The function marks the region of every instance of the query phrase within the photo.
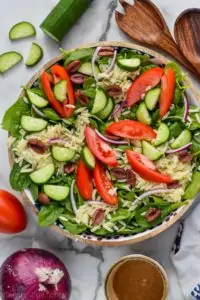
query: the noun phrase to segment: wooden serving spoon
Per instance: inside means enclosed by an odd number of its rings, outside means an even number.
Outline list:
[[[200,77],[196,70],[190,63],[183,55],[176,44],[162,15],[156,6],[149,0],[135,0],[134,6],[129,4],[123,0],[119,0],[120,4],[124,7],[125,15],[117,11],[115,13],[116,21],[119,27],[132,38],[137,41],[143,44],[153,46],[158,48],[168,53],[174,57],[178,61],[198,77]]]
[[[200,75],[200,9],[199,9],[193,8],[195,9],[188,9],[182,12],[176,20],[174,28],[174,33],[176,41],[178,45],[182,52],[188,59],[198,72]]]

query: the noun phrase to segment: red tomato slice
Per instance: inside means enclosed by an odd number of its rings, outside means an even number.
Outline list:
[[[130,150],[126,150],[126,154],[129,162],[133,169],[139,176],[148,181],[159,183],[169,183],[173,182],[173,179],[169,176],[161,173],[155,170],[155,167],[153,163],[145,157],[145,159],[144,160],[144,155],[134,152]]]
[[[91,200],[92,196],[93,188],[92,180],[92,176],[91,172],[85,165],[81,159],[78,164],[78,166],[76,176],[76,184],[79,192],[82,197],[87,200]]]
[[[93,129],[89,128],[91,127],[86,127],[85,132],[86,141],[88,145],[88,146],[96,158],[97,158],[102,162],[106,164],[111,167],[117,166],[117,158],[116,153],[107,143],[100,139]]]
[[[129,120],[123,120],[113,123],[107,127],[106,131],[110,134],[124,138],[132,139],[137,140],[143,140],[143,139],[147,140],[151,140],[156,138],[156,134],[153,129],[149,126],[144,124],[137,121]]]
[[[160,116],[163,117],[164,117],[169,110],[171,105],[173,101],[174,94],[176,81],[176,78],[174,70],[172,68],[168,68],[162,78],[161,82],[161,86],[160,105]]]
[[[160,81],[162,77],[164,71],[162,68],[158,67],[154,67],[146,71],[139,76],[133,83],[129,89],[127,94],[126,101],[127,106],[131,106],[142,99],[142,95],[146,93],[148,89],[155,87]]]
[[[96,162],[95,168],[94,171],[94,181],[98,192],[104,201],[109,204],[113,205],[117,205],[118,202],[117,195],[113,195],[109,194],[109,191],[114,188],[113,187],[112,183],[108,177],[107,176],[105,171],[99,162]]]
[[[16,233],[20,232],[26,228],[27,222],[25,210],[20,202],[15,196],[8,192],[4,190],[0,190],[0,232],[3,233]]]

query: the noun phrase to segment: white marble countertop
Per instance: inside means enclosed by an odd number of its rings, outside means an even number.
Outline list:
[[[29,224],[27,229],[21,234],[12,236],[0,235],[0,263],[11,253],[16,250],[25,247],[42,247],[50,250],[56,253],[65,263],[70,273],[72,281],[72,291],[71,300],[101,300],[105,299],[103,288],[104,279],[107,271],[113,262],[123,255],[134,253],[141,253],[149,255],[159,261],[166,269],[170,283],[170,291],[169,300],[181,300],[183,299],[175,272],[169,258],[171,248],[178,224],[175,225],[157,237],[139,244],[131,246],[126,246],[115,248],[109,248],[91,247],[65,239],[46,229],[41,230],[37,227],[35,219],[28,210],[29,220]],[[40,66],[58,54],[58,45],[43,34],[38,27],[40,23],[55,4],[57,0],[20,0],[16,1],[12,0],[1,1],[0,20],[0,51],[1,53],[11,50],[15,50],[21,53],[26,57],[32,39],[16,42],[10,42],[8,38],[8,32],[12,25],[23,20],[27,20],[33,23],[37,28],[37,37],[35,38],[43,47],[45,51],[45,55],[39,66],[29,69],[25,68],[22,63],[12,71],[3,76],[0,76],[0,95],[1,100],[0,111],[0,118],[1,120],[5,111],[16,99],[19,93],[21,85],[25,84]],[[88,42],[103,40],[125,41],[129,40],[118,28],[115,22],[114,11],[117,6],[118,0],[94,0],[89,9],[76,25],[65,38],[62,44],[62,48],[68,48]],[[154,0],[164,15],[171,30],[173,29],[174,22],[179,13],[183,10],[190,7],[200,7],[200,0],[183,0],[179,1],[169,0]],[[6,189],[12,192],[9,182],[9,168],[6,145],[7,133],[0,129],[0,188]]]

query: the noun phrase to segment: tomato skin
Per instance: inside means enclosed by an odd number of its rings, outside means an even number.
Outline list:
[[[93,188],[92,180],[92,176],[91,171],[87,168],[82,160],[80,160],[78,164],[78,166],[76,176],[76,184],[79,192],[82,197],[87,200],[91,200],[92,196]]]
[[[152,88],[156,86],[160,81],[162,77],[164,71],[162,68],[158,67],[155,67],[148,70],[143,73],[133,82],[128,91],[126,99],[126,103],[129,107],[141,100],[142,95],[146,93],[148,88],[150,87]]]
[[[140,140],[146,139],[147,140],[151,140],[156,138],[156,134],[153,129],[149,126],[137,121],[129,120],[120,120],[122,121],[115,122],[109,125],[106,130],[108,132],[107,133],[118,136],[124,138]]]
[[[102,162],[106,164],[111,167],[117,166],[118,165],[116,152],[105,142],[99,138],[95,131],[89,127],[86,127],[85,131],[85,135],[87,144],[91,151],[94,155],[97,158]]]
[[[3,233],[9,233],[9,234],[21,232],[22,231],[26,228],[27,222],[26,214],[24,208],[20,202],[15,196],[8,192],[4,190],[0,189],[0,232]]]
[[[118,204],[118,200],[116,195],[110,195],[108,192],[109,190],[113,188],[112,182],[110,180],[107,176],[105,171],[101,165],[100,162],[96,161],[96,163],[94,171],[94,181],[98,192],[102,198],[105,202],[112,205],[116,205]]]
[[[174,94],[176,81],[176,78],[174,70],[172,68],[168,68],[163,76],[161,80],[161,86],[160,105],[160,114],[161,118],[164,117],[169,110],[171,105],[173,101]]]
[[[169,183],[173,182],[173,179],[169,176],[161,173],[157,171],[152,168],[148,168],[150,167],[152,163],[150,160],[149,165],[145,164],[144,165],[144,161],[148,159],[147,158],[143,159],[143,155],[140,155],[142,154],[130,150],[126,150],[126,154],[129,162],[135,172],[142,178],[146,180],[151,182],[162,183]]]

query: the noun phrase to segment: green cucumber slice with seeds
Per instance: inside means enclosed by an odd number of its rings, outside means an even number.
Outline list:
[[[36,31],[34,26],[31,23],[24,21],[21,22],[16,24],[12,26],[12,27],[9,32],[9,36],[10,40],[16,40],[29,37],[34,36],[36,35]]]
[[[121,68],[128,71],[133,71],[139,68],[141,63],[141,60],[138,58],[131,58],[129,59],[118,59],[117,62],[120,68]]]
[[[157,136],[154,143],[155,146],[158,146],[164,143],[168,140],[170,135],[170,131],[168,127],[165,123],[161,123],[158,129]]]
[[[94,101],[93,106],[91,112],[92,114],[96,114],[98,113],[106,107],[107,103],[107,98],[105,92],[101,88],[97,90]]]
[[[75,151],[71,149],[57,146],[53,146],[52,149],[52,155],[54,159],[60,162],[64,162],[69,161],[73,159],[75,155]]]
[[[51,185],[44,185],[43,188],[44,193],[49,197],[54,200],[59,201],[65,200],[68,197],[69,193],[69,187],[65,186]]]
[[[31,116],[27,116],[23,115],[21,119],[21,125],[23,128],[25,130],[29,132],[37,132],[41,131],[47,127],[48,122],[42,119],[38,118],[30,117]]]
[[[171,148],[175,149],[180,148],[186,145],[191,142],[192,138],[191,132],[187,129],[183,130],[182,132],[175,140],[171,145]]]
[[[48,105],[48,101],[42,97],[34,93],[31,89],[27,89],[26,92],[31,103],[40,108],[46,107]]]
[[[82,158],[86,166],[90,169],[94,169],[95,165],[95,158],[94,156],[90,150],[86,145],[83,149],[82,154]]]
[[[86,75],[91,76],[93,75],[92,68],[92,64],[90,62],[86,62],[82,64],[78,71],[78,72]],[[100,71],[97,65],[95,63],[94,68],[95,73],[97,76],[100,72]]]
[[[114,108],[114,102],[112,98],[108,98],[107,104],[104,109],[100,111],[97,115],[97,117],[99,117],[100,119],[104,119],[103,120],[108,118],[111,114]]]
[[[42,59],[43,55],[43,50],[39,44],[33,42],[31,45],[30,51],[29,52],[28,57],[25,63],[25,64],[27,67],[31,67],[35,65]]]
[[[67,88],[67,82],[66,80],[62,80],[58,82],[54,87],[54,94],[57,100],[60,100],[58,101],[62,102],[66,100]]]
[[[19,63],[22,59],[23,58],[21,54],[17,52],[13,51],[9,51],[11,52],[7,52],[0,55],[0,73],[3,73],[10,69]]]
[[[161,90],[162,89],[158,87],[153,89],[152,89],[148,91],[145,97],[145,103],[148,109],[148,110],[153,111],[155,108],[160,96]]]
[[[143,154],[151,160],[153,161],[159,159],[163,154],[162,152],[157,149],[152,145],[148,142],[144,141],[142,141],[142,150]]]
[[[136,112],[136,116],[138,121],[143,123],[147,125],[150,125],[152,120],[151,121],[151,117],[144,102],[140,103],[140,104]]]
[[[47,182],[52,176],[54,174],[55,168],[53,163],[51,163],[42,168],[31,173],[30,176],[31,180],[35,183],[38,184],[42,184]]]

